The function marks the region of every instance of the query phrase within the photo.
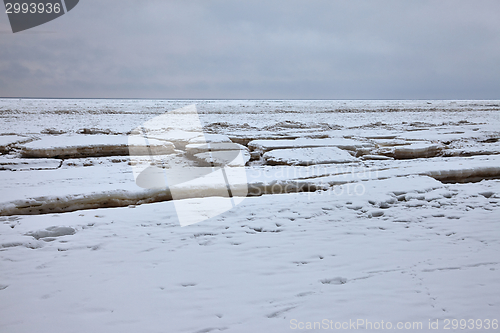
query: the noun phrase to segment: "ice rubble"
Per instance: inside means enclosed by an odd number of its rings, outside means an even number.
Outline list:
[[[102,207],[116,207],[171,200],[173,197],[168,186],[175,186],[176,198],[181,199],[220,196],[227,197],[227,186],[222,177],[211,168],[193,167],[185,166],[170,169],[152,168],[151,180],[153,184],[144,184],[146,189],[140,189],[136,184],[127,163],[112,163],[107,164],[95,164],[86,168],[62,168],[58,170],[32,171],[25,173],[9,173],[9,177],[4,179],[5,192],[1,199],[0,215],[33,214],[70,211]],[[412,160],[390,161],[372,161],[372,166],[355,164],[318,165],[305,167],[289,166],[242,168],[227,168],[227,176],[233,189],[233,194],[244,193],[250,196],[297,192],[312,192],[320,190],[326,190],[347,184],[361,184],[365,186],[367,181],[390,179],[400,180],[413,175],[428,176],[443,182],[477,181],[483,179],[500,177],[500,156],[479,156],[460,158],[442,158],[415,164]],[[53,194],[53,184],[59,184],[58,195]],[[138,179],[139,183],[148,181],[145,173]],[[196,177],[204,177],[202,182],[196,181]],[[245,178],[240,177],[242,169],[246,174]],[[170,184],[167,183],[168,179],[176,180]],[[395,163],[392,167],[386,163]]]
[[[336,147],[319,147],[317,148],[303,148],[281,149],[272,150],[264,153],[263,157],[268,165],[315,165],[320,164],[341,163],[354,162],[358,160],[347,152]]]
[[[463,123],[454,120],[458,115],[442,115],[453,118],[454,122],[434,122],[435,112],[413,114],[403,113],[376,113],[381,120],[374,123],[373,116],[361,112],[349,113],[335,113],[335,123],[341,118],[345,126],[338,126],[331,130],[332,109],[300,122],[283,118],[285,111],[263,117],[259,112],[234,110],[230,107],[225,112],[205,113],[210,129],[218,129],[214,124],[224,124],[225,134],[203,134],[203,127],[199,119],[190,120],[193,113],[188,107],[183,110],[149,120],[131,132],[128,143],[119,135],[74,135],[42,136],[40,140],[19,145],[21,154],[32,159],[19,160],[14,164],[10,160],[0,161],[0,168],[12,170],[38,170],[59,167],[58,173],[69,168],[83,166],[93,170],[102,160],[80,158],[90,156],[131,155],[129,166],[136,168],[133,180],[145,170],[150,170],[141,177],[145,183],[151,182],[150,175],[174,173],[181,169],[212,166],[241,167],[249,162],[249,146],[252,159],[261,159],[250,163],[246,170],[251,195],[319,190],[351,182],[365,181],[385,177],[406,176],[414,174],[427,175],[446,182],[474,181],[486,178],[498,177],[498,162],[494,156],[489,160],[478,162],[462,160],[441,160],[438,156],[465,155],[468,143],[461,145],[459,139],[462,135],[470,139],[470,153],[485,152],[496,154],[495,127],[487,124]],[[99,189],[92,194],[87,187],[77,187],[66,192],[62,188],[59,196],[47,196],[48,192],[41,187],[39,195],[26,195],[19,200],[30,200],[36,197],[45,197],[66,202],[64,210],[71,210],[77,207],[93,207],[90,199],[88,204],[72,195],[89,195],[105,206],[109,204],[106,198],[123,197],[114,201],[113,205],[124,205],[141,203],[144,195],[152,195],[153,201],[169,197],[164,194],[143,194],[135,197],[141,190],[128,183],[130,175],[124,171],[126,165],[115,170],[122,174],[114,179],[99,180],[95,177],[90,180]],[[350,171],[340,171],[334,164],[340,162],[358,162],[358,174],[366,174],[365,170],[375,170],[379,176],[346,176]],[[210,186],[201,189],[191,188],[192,194],[181,195],[185,198],[214,195],[218,190],[210,194]],[[273,164],[289,164],[296,176],[282,176],[278,174],[285,168],[268,168]],[[436,161],[426,160],[412,166],[392,160],[423,158],[438,157]],[[35,157],[80,157],[56,165],[56,160],[34,159]],[[75,179],[89,177],[86,173],[80,175],[76,172],[66,179],[71,183],[80,183]],[[164,187],[168,184],[153,177],[153,186]],[[261,162],[266,166],[265,173],[270,177],[254,176],[264,170],[259,168]],[[124,128],[109,127],[111,131],[105,133],[124,133]],[[323,171],[298,167],[302,165],[320,166]],[[298,112],[296,117],[310,117],[308,112]],[[112,162],[120,165],[127,160],[116,159]],[[250,131],[253,137],[267,138],[249,141]],[[415,117],[415,121],[406,123],[408,117]],[[312,124],[312,132],[303,124]],[[478,118],[472,111],[467,117]],[[37,180],[26,177],[30,181],[40,184]],[[29,181],[17,180],[24,185]],[[445,139],[453,142],[441,144]],[[486,138],[485,144],[477,142]],[[241,157],[236,161],[232,155]],[[94,170],[98,173],[110,171]],[[465,127],[460,132],[457,127]],[[278,131],[282,126],[285,132]]]
[[[249,143],[253,159],[259,159],[261,155],[265,156],[264,159],[269,164],[290,164],[297,165],[320,164],[329,163],[329,155],[333,151],[326,149],[330,147],[354,152],[357,157],[367,156],[362,159],[380,160],[392,158],[395,159],[404,159],[427,158],[434,157],[442,155],[444,146],[441,144],[423,141],[417,142],[389,139],[391,140],[371,140],[371,142],[340,138],[316,139],[300,138],[293,140],[255,140]],[[297,155],[288,162],[289,158],[284,156],[292,152],[293,151]],[[333,157],[331,163],[339,163]],[[316,154],[318,158],[313,158],[311,154]],[[301,155],[304,159],[301,161]]]
[[[58,136],[46,136],[38,140],[25,144],[19,146],[21,156],[25,158],[76,158],[106,156],[116,156],[129,155],[129,149],[135,155],[166,154],[170,154],[174,152],[174,146],[171,142],[152,139],[145,142],[139,140],[131,142],[127,142],[127,137],[122,136],[102,135],[62,135]]]

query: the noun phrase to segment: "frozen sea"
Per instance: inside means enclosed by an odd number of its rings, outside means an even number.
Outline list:
[[[184,100],[0,99],[0,301],[0,332],[274,332],[356,330],[393,331],[499,331],[500,302],[500,101],[374,100]]]

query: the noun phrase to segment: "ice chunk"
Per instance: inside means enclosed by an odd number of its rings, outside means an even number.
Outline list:
[[[57,226],[53,226],[45,229],[27,233],[26,235],[31,236],[38,240],[39,239],[57,237],[75,234],[76,230],[71,227]]]
[[[336,147],[321,147],[319,148],[302,148],[282,149],[267,151],[263,156],[267,163],[273,165],[313,165],[318,164],[341,163],[358,161],[347,152]]]
[[[439,144],[428,143],[424,142],[419,142],[417,143],[413,143],[409,145],[398,146],[389,148],[383,148],[378,151],[378,153],[397,159],[405,159],[426,158],[438,156],[442,151],[443,146]]]
[[[500,178],[500,166],[465,166],[461,167],[455,166],[449,166],[448,168],[444,168],[432,170],[427,171],[426,174],[434,178],[446,183],[454,183],[473,182],[480,181],[484,179],[493,178]]]
[[[384,212],[381,210],[373,210],[368,213],[368,217],[379,217],[384,215]]]
[[[437,144],[420,143],[416,143],[408,146],[401,146],[395,147],[394,154],[394,158],[398,159],[419,158],[427,158],[437,156],[441,152],[442,146]]]
[[[93,135],[98,134],[112,134],[112,131],[109,129],[90,128],[89,128],[82,128],[77,131],[77,133],[82,134],[89,134]],[[60,133],[47,133],[50,134],[62,134]]]
[[[67,133],[67,132],[63,130],[59,130],[52,128],[47,128],[39,132],[42,134],[53,135],[59,135]]]
[[[327,284],[340,285],[347,283],[347,279],[343,277],[334,277],[336,278],[326,279],[321,280],[319,281],[323,284]]]

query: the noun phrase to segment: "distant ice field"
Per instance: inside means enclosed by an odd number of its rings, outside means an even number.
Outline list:
[[[404,128],[404,123],[421,122],[437,125],[449,122],[465,121],[482,123],[486,119],[493,122],[492,127],[500,121],[500,115],[498,111],[500,104],[499,100],[487,101],[345,101],[311,100],[177,100],[173,101],[163,100],[130,100],[54,99],[31,100],[15,99],[0,99],[0,115],[4,121],[0,125],[0,133],[37,134],[47,129],[54,128],[60,131],[75,132],[83,128],[93,128],[108,129],[112,132],[124,133],[154,116],[192,104],[196,105],[204,125],[216,127],[217,123],[226,123],[230,125],[241,126],[249,124],[242,129],[261,129],[278,130],[281,122],[296,122],[296,128],[289,124],[286,128],[297,129],[318,126],[322,124],[331,126],[335,129],[369,125],[379,122]]]

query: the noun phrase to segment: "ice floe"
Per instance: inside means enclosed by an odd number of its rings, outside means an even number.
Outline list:
[[[130,152],[135,155],[150,155],[151,151],[155,154],[169,154],[174,152],[174,145],[169,142],[152,139],[147,142],[139,140],[129,141],[125,136],[99,135],[85,135],[74,136],[60,135],[58,136],[46,136],[38,140],[25,144],[19,146],[21,156],[25,158],[76,158],[89,157],[129,155]]]
[[[322,164],[341,163],[354,162],[358,160],[347,152],[336,147],[321,147],[317,148],[303,148],[281,149],[272,150],[264,153],[263,157],[268,165],[313,165]]]

